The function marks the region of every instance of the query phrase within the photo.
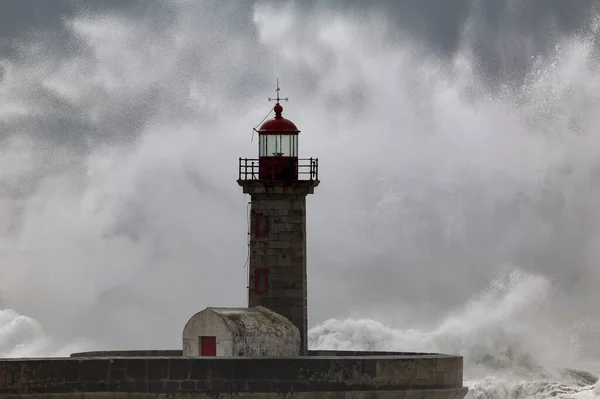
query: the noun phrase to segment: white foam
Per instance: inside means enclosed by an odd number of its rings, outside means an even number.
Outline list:
[[[530,274],[514,268],[507,268],[488,288],[451,314],[429,329],[420,329],[409,326],[393,325],[370,319],[329,320],[309,330],[309,343],[312,347],[322,349],[412,351],[452,353],[464,356],[466,384],[471,390],[469,396],[473,398],[556,397],[571,397],[586,398],[591,397],[600,390],[591,385],[593,376],[583,371],[592,366],[578,361],[578,352],[572,350],[570,343],[578,339],[570,330],[552,328],[551,305],[549,300],[555,290],[546,278]],[[566,374],[562,369],[577,367],[580,364],[584,369]]]
[[[21,315],[10,309],[5,310],[0,310],[0,357],[14,358],[25,357],[33,357],[46,356],[50,357],[59,356],[67,356],[71,353],[91,346],[91,343],[84,340],[74,340],[67,344],[57,341],[46,335],[39,323],[29,317]]]

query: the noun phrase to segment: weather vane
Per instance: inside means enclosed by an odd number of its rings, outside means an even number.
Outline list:
[[[281,100],[285,101],[289,101],[289,99],[288,97],[284,98],[280,98],[280,89],[278,79],[277,80],[277,86],[276,90],[277,96],[276,98],[269,97],[268,99],[269,103],[271,101],[276,101],[276,102],[278,105]]]

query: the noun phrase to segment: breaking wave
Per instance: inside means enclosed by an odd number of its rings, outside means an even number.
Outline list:
[[[46,334],[40,324],[32,318],[21,315],[10,309],[0,310],[0,357],[16,358],[23,357],[42,357],[67,356],[71,353],[77,351],[81,348],[87,347],[91,344],[83,340],[79,340],[69,343],[64,343],[51,338]]]
[[[551,316],[551,299],[556,293],[548,279],[512,268],[506,270],[483,292],[432,327],[405,326],[397,322],[388,324],[370,319],[329,320],[310,330],[309,342],[314,348],[348,350],[435,351],[463,355],[465,360],[465,384],[470,387],[469,398],[494,398],[593,397],[600,389],[596,388],[598,365],[584,359],[583,354],[590,346],[598,344],[589,338],[589,331],[597,327],[583,322],[566,324],[557,328]]]

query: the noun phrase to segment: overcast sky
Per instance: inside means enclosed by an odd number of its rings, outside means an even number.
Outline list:
[[[246,306],[246,200],[237,184],[237,158],[256,156],[257,144],[251,130],[268,112],[276,78],[280,79],[283,95],[291,98],[283,113],[299,126],[301,157],[319,157],[322,183],[308,201],[309,303],[312,326],[329,318],[378,314],[404,317],[407,323],[430,322],[467,301],[508,264],[551,278],[580,315],[600,316],[589,301],[596,300],[599,177],[597,113],[600,108],[600,73],[597,48],[599,15],[592,0],[533,0],[279,1],[126,1],[8,0],[0,2],[0,306],[36,318],[48,332],[61,336],[83,336],[113,347],[177,346],[183,324],[195,312],[209,306]]]

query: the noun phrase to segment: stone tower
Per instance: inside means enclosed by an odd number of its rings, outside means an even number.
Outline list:
[[[249,307],[263,306],[289,319],[301,332],[301,355],[307,354],[307,297],[306,196],[313,193],[318,183],[318,159],[298,159],[298,137],[300,132],[294,123],[282,116],[283,108],[280,103],[283,99],[279,98],[279,86],[277,86],[277,97],[273,99],[276,103],[274,107],[275,117],[263,123],[258,132],[259,140],[259,159],[240,158],[238,184],[243,187],[243,192],[251,197],[250,215],[249,274],[248,297]]]

